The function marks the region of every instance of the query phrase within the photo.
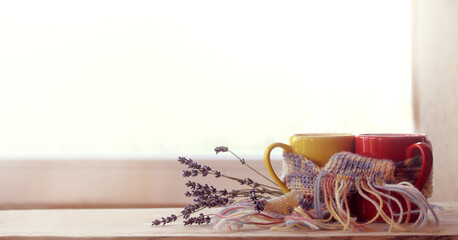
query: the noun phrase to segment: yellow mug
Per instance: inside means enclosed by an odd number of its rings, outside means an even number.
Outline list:
[[[285,193],[289,192],[289,190],[283,182],[278,177],[273,169],[270,158],[271,152],[274,148],[279,147],[283,149],[283,151],[294,153],[302,156],[313,162],[319,167],[323,167],[334,154],[343,151],[354,152],[355,138],[354,134],[344,133],[319,133],[317,134],[296,134],[290,137],[290,145],[282,143],[271,143],[266,149],[264,153],[264,163],[269,173],[273,179],[283,191]]]

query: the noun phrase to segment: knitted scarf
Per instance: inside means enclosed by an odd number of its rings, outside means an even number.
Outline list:
[[[428,221],[427,212],[430,210],[438,227],[439,221],[432,206],[427,202],[426,198],[431,196],[432,191],[431,176],[424,188],[420,191],[413,186],[421,169],[421,157],[419,156],[396,163],[390,160],[384,160],[365,157],[349,152],[335,153],[324,167],[320,168],[308,159],[293,153],[283,152],[283,171],[282,180],[291,191],[280,197],[265,200],[265,210],[261,212],[254,211],[251,201],[247,199],[236,203],[222,210],[213,217],[212,222],[215,229],[237,230],[246,225],[254,225],[262,227],[268,227],[273,230],[285,229],[293,226],[315,230],[322,229],[348,229],[357,230],[381,218],[390,225],[389,229],[405,230],[409,228],[419,228],[425,226]],[[356,196],[371,202],[378,212],[374,218],[365,222],[357,222],[355,217],[351,215],[351,207],[350,200]],[[417,220],[412,224],[408,224],[411,214],[416,214]],[[395,204],[397,210],[393,211]]]

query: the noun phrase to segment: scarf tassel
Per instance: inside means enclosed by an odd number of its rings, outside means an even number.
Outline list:
[[[293,181],[299,177],[298,173],[291,174],[285,178],[293,185],[287,185],[291,191],[280,197],[266,201],[265,211],[261,212],[255,211],[252,203],[248,198],[223,209],[213,217],[212,222],[215,229],[233,231],[241,229],[245,225],[249,225],[279,230],[294,227],[304,228],[312,230],[327,229],[336,229],[358,231],[367,225],[381,220],[389,225],[388,231],[396,230],[401,231],[422,228],[428,223],[428,210],[432,214],[437,228],[439,224],[439,219],[434,210],[437,206],[430,205],[423,194],[415,186],[405,181],[394,184],[394,171],[396,167],[392,161],[367,158],[352,153],[344,152],[335,154],[323,169],[310,168],[310,161],[298,155],[284,152],[285,160],[295,163],[299,161],[303,166],[302,170],[306,176],[315,176],[309,184],[302,185],[294,185],[299,181]],[[376,213],[371,220],[360,221],[352,215],[351,201],[356,197],[361,201],[366,201],[376,209]]]
[[[388,184],[377,178],[371,179],[364,178],[360,179],[354,179],[350,177],[333,177],[327,176],[318,182],[321,183],[316,187],[321,194],[316,194],[315,198],[317,217],[323,218],[324,213],[330,214],[331,218],[340,223],[344,230],[360,228],[381,219],[390,226],[388,231],[395,229],[401,231],[413,228],[420,228],[425,226],[428,222],[427,212],[430,211],[435,219],[436,228],[439,224],[439,220],[433,208],[419,190],[410,183],[406,182],[402,182],[397,184]],[[350,192],[352,191],[373,205],[377,211],[376,215],[372,219],[365,222],[357,222],[357,219],[351,216],[350,211],[350,206],[348,198]],[[412,225],[407,225],[411,219],[412,214],[419,214],[417,219]],[[417,206],[418,210],[412,210],[412,206]],[[319,206],[324,203],[325,209]],[[393,210],[395,204],[397,211]]]

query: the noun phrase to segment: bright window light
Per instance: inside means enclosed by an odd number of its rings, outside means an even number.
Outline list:
[[[350,0],[346,1],[173,1],[1,1],[0,6],[0,159],[30,158],[127,157],[142,157],[149,158],[192,154],[209,156],[215,146],[226,145],[242,154],[261,156],[266,146],[275,141],[287,142],[291,134],[313,132],[409,132],[413,130],[411,103],[411,32],[410,1],[389,0],[385,1]]]

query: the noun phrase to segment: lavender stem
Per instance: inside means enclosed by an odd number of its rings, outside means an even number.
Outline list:
[[[272,183],[272,184],[277,185],[277,184],[270,179],[268,178],[264,175],[259,172],[255,169],[250,166],[245,160],[241,158],[236,154],[230,150],[227,150],[242,162],[242,164],[243,164],[250,168],[253,171],[264,178],[265,179]]]

